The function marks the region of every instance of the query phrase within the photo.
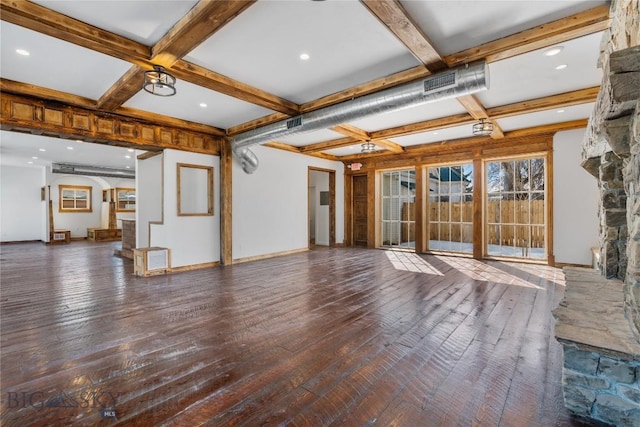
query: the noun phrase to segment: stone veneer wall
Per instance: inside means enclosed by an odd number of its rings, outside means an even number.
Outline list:
[[[614,358],[591,352],[564,346],[564,361],[563,378],[565,406],[573,412],[579,415],[600,420],[619,426],[631,426],[636,427],[640,425],[640,363]]]
[[[609,278],[618,278],[624,281],[624,311],[637,341],[640,342],[640,0],[613,0],[611,7],[612,26],[604,35],[601,47],[600,65],[605,73],[602,84],[583,144],[583,166],[598,179],[601,192],[600,223],[601,248],[600,253],[600,267],[602,274]]]

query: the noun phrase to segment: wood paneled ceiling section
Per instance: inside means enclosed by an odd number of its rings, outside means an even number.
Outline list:
[[[201,0],[151,47],[88,24],[28,1],[1,0],[1,20],[129,62],[133,65],[97,101],[47,88],[4,79],[0,80],[0,90],[54,101],[78,107],[108,112],[149,122],[204,132],[216,136],[230,136],[298,114],[312,111],[424,77],[444,69],[481,59],[491,63],[602,31],[609,27],[608,5],[604,4],[563,18],[449,55],[441,55],[398,0],[362,0],[362,4],[408,49],[421,65],[341,91],[300,105],[187,61],[182,58],[254,4],[254,0],[219,1]],[[466,95],[457,99],[467,112],[375,131],[367,131],[346,123],[330,129],[344,137],[297,147],[276,140],[265,145],[294,152],[347,161],[364,157],[403,153],[408,149],[389,138],[469,124],[479,119],[492,120],[495,129],[492,138],[506,137],[496,120],[517,115],[583,104],[595,101],[599,87],[591,87],[514,103],[486,108],[476,95]],[[224,129],[122,106],[141,89],[144,70],[151,69],[153,65],[162,65],[180,80],[274,111],[266,116]],[[385,150],[373,154],[336,157],[323,151],[360,144],[364,141],[372,141]],[[529,135],[554,129],[575,128],[576,120],[537,129],[525,129],[519,133]],[[518,131],[510,131],[509,136],[518,135]]]

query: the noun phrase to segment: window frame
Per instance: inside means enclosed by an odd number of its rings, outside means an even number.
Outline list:
[[[65,184],[59,184],[59,202],[58,211],[61,213],[89,213],[93,212],[92,193],[92,186],[67,185]],[[64,207],[64,201],[73,200],[75,206],[76,206],[78,200],[86,200],[87,207],[77,208],[79,207]],[[73,199],[65,198],[63,197],[65,191],[73,191],[74,195]],[[86,192],[85,199],[78,198],[75,192]]]
[[[136,201],[135,197],[136,195],[135,188],[121,187],[116,187],[115,194],[116,212],[136,212]],[[132,208],[121,208],[120,205],[121,200],[119,196],[122,191],[128,193],[132,192],[134,196],[134,200],[133,203],[128,202],[125,204],[132,204],[135,206]]]

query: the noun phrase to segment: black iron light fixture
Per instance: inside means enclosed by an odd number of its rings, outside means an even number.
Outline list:
[[[176,95],[176,90],[175,85],[176,81],[175,77],[168,73],[162,66],[154,65],[153,70],[144,71],[144,77],[143,88],[145,91],[154,95],[166,97]]]
[[[370,141],[366,141],[365,143],[361,144],[361,153],[371,153],[376,151],[376,145]]]
[[[473,124],[472,131],[474,136],[487,136],[491,135],[494,129],[494,124],[490,121],[486,121],[486,119],[481,119],[480,122]]]

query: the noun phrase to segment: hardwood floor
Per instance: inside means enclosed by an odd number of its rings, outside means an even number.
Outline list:
[[[3,426],[99,425],[190,425],[401,426],[558,426],[587,424],[570,416],[563,406],[561,390],[561,348],[553,337],[552,311],[563,295],[563,277],[560,270],[542,266],[362,249],[324,249],[226,267],[146,278],[134,277],[131,262],[111,255],[119,243],[74,242],[68,245],[14,244],[0,246],[1,372],[2,409],[0,421]]]

